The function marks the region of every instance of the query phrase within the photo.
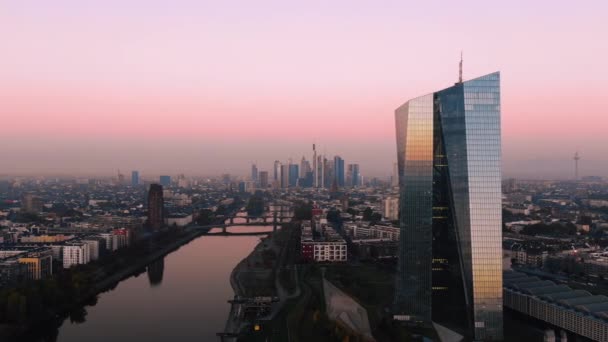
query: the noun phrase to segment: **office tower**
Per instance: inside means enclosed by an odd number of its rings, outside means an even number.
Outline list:
[[[350,187],[356,187],[360,185],[360,181],[359,164],[348,164],[347,169],[346,185]]]
[[[318,176],[317,161],[316,146],[317,145],[313,144],[313,161],[312,170],[313,184],[312,186],[316,188],[318,187]]]
[[[169,187],[171,184],[171,177],[167,175],[162,175],[159,177],[159,181],[160,185],[164,186],[165,187]]]
[[[273,174],[273,181],[275,181],[280,182],[281,178],[281,164],[277,159],[274,163]]]
[[[153,230],[159,230],[164,224],[164,209],[163,190],[163,186],[159,184],[151,184],[148,194],[148,226]]]
[[[258,180],[258,171],[257,166],[254,162],[251,167],[251,180],[255,183],[257,184]]]
[[[118,172],[118,184],[123,185],[125,182],[125,177],[120,171],[119,169]]]
[[[134,170],[131,175],[131,184],[132,186],[136,186],[139,185],[139,172]]]
[[[306,178],[306,174],[311,171],[309,170],[311,169],[309,161],[306,160],[305,157],[302,157],[299,170],[299,178]]]
[[[391,185],[392,187],[396,187],[399,186],[398,165],[399,164],[395,163],[393,165],[393,170],[391,178]]]
[[[334,160],[328,160],[328,159],[324,157],[323,160],[323,168],[324,174],[323,178],[324,182],[324,187],[329,189],[332,185],[334,180]]]
[[[335,156],[334,159],[334,170],[336,181],[338,187],[344,187],[345,183],[345,177],[344,160],[339,156]]]
[[[264,189],[268,188],[269,182],[269,176],[267,171],[261,171],[260,173],[259,171],[260,188]]]
[[[320,155],[317,158],[316,180],[317,182],[316,187],[320,188],[324,186],[324,166],[323,157],[324,156]]]
[[[291,164],[290,162],[289,167],[289,178],[288,183],[289,181],[289,187],[295,187],[298,185],[299,171],[299,166],[296,164]]]
[[[280,184],[281,188],[285,188],[289,187],[289,165],[287,164],[281,164],[280,167],[280,177],[281,181]]]
[[[446,89],[410,100],[395,111],[400,192],[400,245],[397,284],[395,298],[395,319],[422,323],[436,322],[475,340],[501,340],[503,335],[502,320],[501,197],[500,77],[498,72],[472,80],[458,83]]]

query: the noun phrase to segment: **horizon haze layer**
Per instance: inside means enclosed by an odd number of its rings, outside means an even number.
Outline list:
[[[4,147],[0,175],[107,175],[139,169],[143,175],[164,174],[214,175],[224,173],[246,175],[251,163],[256,161],[260,170],[271,170],[273,160],[311,158],[313,141],[321,154],[342,156],[349,163],[360,163],[363,176],[390,176],[395,157],[393,110],[408,99],[457,82],[460,51],[464,51],[464,79],[470,79],[499,69],[502,76],[503,177],[574,179],[574,152],[580,152],[579,176],[608,176],[605,93],[608,88],[608,45],[600,43],[608,29],[606,1],[589,1],[584,7],[555,1],[491,3],[481,1],[404,3],[393,0],[379,5],[363,1],[315,1],[299,4],[271,1],[260,3],[180,1],[108,1],[93,3],[61,0],[47,3],[31,1],[8,2],[0,5],[0,29],[5,32],[3,62],[0,66],[0,115],[4,123],[0,143]]]

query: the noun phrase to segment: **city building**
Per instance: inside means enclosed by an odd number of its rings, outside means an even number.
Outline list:
[[[398,164],[394,162],[393,166],[393,170],[391,178],[391,186],[394,187],[398,187],[399,185],[399,178],[398,174],[399,174],[398,168]]]
[[[112,251],[113,251],[126,247],[130,244],[131,236],[130,232],[128,229],[122,228],[118,228],[120,229],[113,229],[111,233],[112,239]]]
[[[21,243],[56,243],[66,241],[74,238],[74,235],[70,235],[58,234],[50,235],[44,234],[46,235],[37,235],[23,236],[19,239]]]
[[[275,160],[273,168],[273,181],[279,182],[280,184],[281,178],[281,165],[280,161],[276,160]]]
[[[269,176],[268,171],[262,171],[260,172],[259,173],[259,180],[260,188],[264,189],[268,188],[269,184]]]
[[[505,271],[504,276],[504,306],[519,313],[547,323],[549,327],[557,327],[586,338],[596,341],[608,341],[608,297],[601,295],[593,295],[587,291],[579,290],[574,290],[565,285],[558,285],[548,280],[542,280],[537,277],[527,275],[519,272]]]
[[[313,182],[312,186],[316,188],[318,187],[318,168],[317,161],[316,144],[313,143],[313,157],[312,162],[313,160],[312,167],[312,172]]]
[[[473,340],[499,340],[503,339],[502,296],[502,239],[500,100],[500,78],[497,72],[465,82],[461,80],[452,87],[410,100],[395,111],[400,192],[401,231],[397,287],[394,306],[396,319],[429,326],[433,321]]]
[[[280,187],[284,189],[289,187],[290,182],[289,165],[287,164],[281,164],[280,167]]]
[[[388,197],[383,200],[383,217],[387,220],[392,220],[390,221],[398,220],[399,218],[399,198],[397,197]]]
[[[343,262],[347,261],[347,244],[345,240],[330,227],[325,219],[317,220],[314,219],[310,222],[304,222],[302,226],[301,241],[301,256],[305,261],[324,262]],[[318,232],[320,237],[315,238],[313,232],[313,226],[315,227],[314,230]]]
[[[344,160],[339,156],[335,156],[334,159],[334,174],[337,185],[337,186],[341,188],[345,186],[345,170],[344,165],[345,167]]]
[[[43,203],[40,197],[37,196],[31,193],[27,193],[23,195],[21,209],[23,212],[32,213],[37,213],[35,214],[42,212],[43,208]]]
[[[159,230],[164,224],[164,207],[163,190],[163,186],[158,184],[151,184],[148,194],[148,226],[153,230]]]
[[[8,259],[0,259],[0,288],[7,286],[11,286],[19,283],[23,281],[27,280],[28,270],[28,266],[25,264],[19,262],[17,258],[10,258]]]
[[[105,239],[104,239],[100,237],[88,237],[83,239],[82,238],[82,242],[87,243],[89,246],[89,258],[91,261],[98,260],[99,258],[103,253],[105,251],[106,243]]]
[[[53,274],[52,269],[52,250],[49,248],[42,248],[36,251],[28,252],[26,256],[19,257],[18,262],[26,265],[26,270],[27,274],[26,278],[32,280],[38,280],[47,278]]]
[[[324,187],[324,182],[325,170],[324,159],[322,155],[319,155],[317,158],[316,177],[315,175],[316,187],[320,188]]]
[[[369,239],[374,240],[378,240],[399,241],[400,232],[400,228],[391,226],[381,225],[370,225],[369,222],[365,222],[359,221],[360,222],[344,223],[344,229],[353,241],[358,240],[365,240]]]
[[[258,169],[256,164],[254,162],[251,167],[251,181],[252,181],[257,184],[258,180]]]
[[[140,181],[139,180],[139,171],[134,170],[131,174],[131,184],[132,186],[136,186],[139,185]]]
[[[291,164],[290,162],[289,167],[289,174],[288,179],[289,187],[295,187],[298,185],[299,173],[299,166],[296,164]]]
[[[357,187],[361,185],[360,180],[360,171],[359,164],[348,164],[347,169],[346,184],[350,187]]]
[[[63,268],[69,268],[75,265],[86,264],[90,261],[90,257],[89,244],[82,242],[71,242],[64,245],[62,249],[63,259]]]
[[[163,186],[164,187],[170,187],[171,183],[171,176],[165,175],[161,175],[159,178],[159,184]]]

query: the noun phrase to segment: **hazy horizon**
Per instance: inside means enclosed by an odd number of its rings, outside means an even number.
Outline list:
[[[388,177],[396,160],[394,110],[409,99],[448,87],[457,81],[460,52],[464,51],[464,79],[469,79],[500,70],[502,93],[503,176],[521,178],[574,179],[574,152],[581,153],[579,175],[608,176],[608,121],[604,104],[608,87],[608,45],[602,43],[608,29],[606,1],[591,1],[582,6],[555,1],[492,3],[485,1],[403,3],[394,0],[381,4],[363,1],[315,1],[299,4],[270,1],[247,3],[228,1],[213,4],[199,1],[109,1],[90,3],[75,1],[36,2],[27,0],[0,4],[0,29],[5,32],[3,58],[0,68],[0,112],[4,125],[0,139],[3,149],[0,175],[26,174],[113,175],[119,168],[128,178],[131,170],[139,170],[144,177],[161,174],[214,175],[225,173],[247,176],[252,161],[262,170],[270,171],[274,160],[299,162],[303,155],[311,159],[313,141],[319,153],[343,156],[346,164],[359,163],[364,177]]]

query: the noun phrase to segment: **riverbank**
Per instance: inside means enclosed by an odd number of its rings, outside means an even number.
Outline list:
[[[27,323],[19,325],[5,324],[0,327],[0,341],[6,341],[29,340],[36,340],[43,330],[52,330],[61,325],[66,318],[70,317],[71,312],[96,301],[96,296],[115,287],[119,283],[124,280],[139,273],[149,264],[179,249],[179,248],[206,233],[206,230],[184,230],[177,236],[173,237],[169,236],[170,241],[163,240],[164,244],[159,245],[157,249],[151,249],[144,255],[139,255],[128,258],[126,265],[105,276],[102,265],[97,274],[104,274],[101,279],[96,278],[94,283],[83,292],[81,293],[67,305],[60,303],[55,307],[47,308],[47,313],[40,319],[34,320]],[[137,247],[141,248],[147,244],[158,246],[150,241],[140,241]],[[118,258],[124,258],[124,253]]]

